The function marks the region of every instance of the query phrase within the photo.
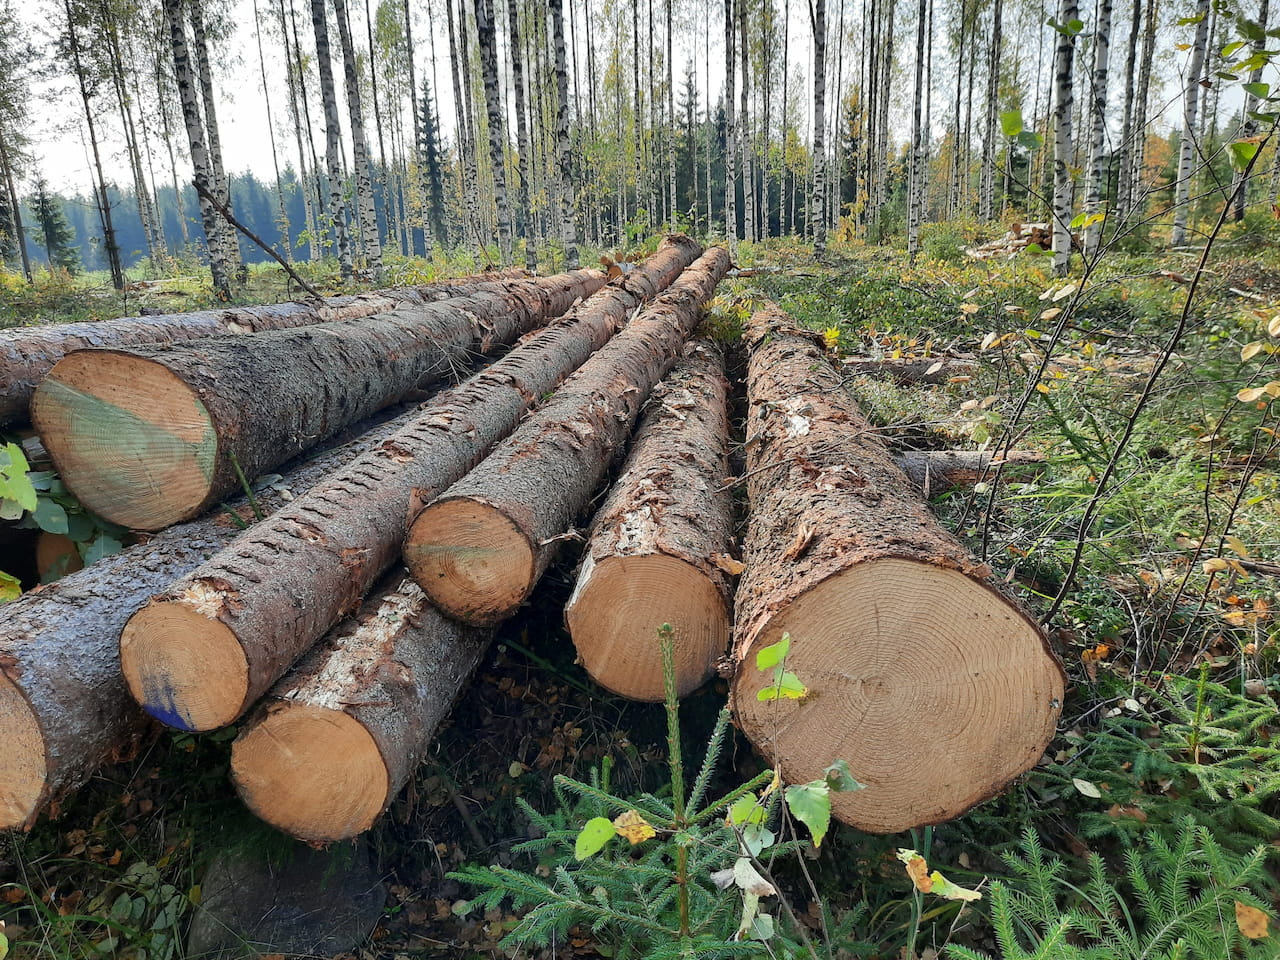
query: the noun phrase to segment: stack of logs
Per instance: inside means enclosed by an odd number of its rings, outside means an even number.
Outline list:
[[[148,534],[131,547],[6,605],[0,638],[0,826],[28,828],[51,799],[77,786],[147,729],[147,716],[184,732],[241,724],[231,757],[234,785],[253,812],[297,838],[321,844],[369,830],[410,777],[500,625],[523,605],[630,440],[630,453],[595,518],[565,619],[584,667],[603,686],[634,699],[662,698],[657,628],[673,625],[681,695],[705,683],[728,648],[733,658],[732,702],[740,727],[788,780],[810,780],[839,758],[868,789],[837,798],[835,814],[864,830],[891,832],[952,817],[997,791],[1041,756],[1060,709],[1064,678],[1037,625],[930,515],[918,488],[874,436],[816,342],[770,306],[748,325],[747,533],[737,562],[724,349],[694,334],[704,306],[730,267],[728,252],[671,236],[653,256],[610,280],[597,270],[537,279],[507,277],[196,321],[166,318],[149,341],[126,321],[97,325],[91,350],[49,346],[44,360],[6,367],[7,389],[31,394],[32,420],[69,489],[100,516]],[[802,699],[759,699],[773,674],[756,669],[755,652],[788,634],[793,639],[786,666],[809,687]],[[505,355],[455,387],[374,426],[368,419],[485,354],[514,343]],[[278,467],[283,478],[253,494],[247,482]],[[926,488],[940,467],[916,460]],[[315,452],[354,429],[356,440]],[[57,344],[54,327],[36,335]]]

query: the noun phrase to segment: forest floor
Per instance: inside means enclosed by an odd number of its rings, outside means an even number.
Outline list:
[[[1257,913],[1275,915],[1280,802],[1277,582],[1265,565],[1280,561],[1280,406],[1280,244],[1254,234],[1226,238],[1198,283],[1194,253],[1115,253],[1087,277],[1055,282],[1043,258],[973,262],[960,253],[969,236],[935,227],[916,265],[891,248],[837,245],[818,264],[809,249],[789,240],[741,247],[738,262],[760,272],[722,285],[710,320],[730,338],[754,301],[767,295],[825,338],[835,357],[971,356],[978,369],[937,387],[903,386],[859,375],[848,383],[889,444],[902,448],[1016,447],[1043,452],[1048,469],[1033,481],[987,485],[934,498],[937,514],[1041,615],[1070,678],[1059,735],[1038,765],[1002,796],[947,824],[886,838],[835,826],[819,854],[781,857],[773,873],[810,945],[794,947],[800,956],[898,958],[966,957],[965,947],[1004,957],[1275,957],[1280,945]],[[545,578],[528,610],[506,626],[417,776],[368,839],[367,848],[390,893],[373,940],[347,956],[368,960],[470,955],[626,956],[626,938],[578,929],[546,951],[499,947],[518,922],[516,910],[468,908],[477,891],[446,874],[465,863],[550,871],[559,862],[510,850],[532,834],[525,804],[545,813],[556,808],[555,774],[583,778],[609,756],[616,794],[658,791],[667,776],[664,708],[626,702],[597,689],[577,665],[561,620],[575,558],[570,550]],[[176,959],[210,859],[225,849],[288,846],[242,809],[227,779],[231,730],[201,738],[158,731],[137,756],[108,768],[25,835],[0,839],[0,915],[16,956]],[[981,903],[943,900],[917,890],[893,854],[902,847],[920,850],[954,882],[987,892]],[[696,767],[726,692],[717,680],[681,704],[683,756]],[[56,308],[4,294],[12,319],[75,319],[121,312],[69,284]],[[736,741],[716,775],[721,789],[744,783],[763,766],[744,741]],[[139,293],[166,308],[207,306],[196,284],[177,281],[182,294]],[[272,271],[257,271],[248,297],[287,297]],[[406,266],[398,284],[432,278]]]

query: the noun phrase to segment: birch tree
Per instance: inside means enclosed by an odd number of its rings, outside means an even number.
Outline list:
[[[316,57],[320,78],[321,94],[324,110],[326,137],[326,160],[328,187],[328,217],[333,234],[342,278],[349,281],[354,275],[352,256],[347,232],[346,211],[343,199],[343,163],[339,114],[332,65],[325,0],[311,0],[311,11],[316,44]]]
[[[162,0],[162,7],[169,32],[175,77],[188,140],[195,182],[212,194],[213,188],[203,128],[200,118],[192,68],[181,8],[183,0]],[[199,195],[199,208],[209,254],[213,288],[220,296],[229,297],[232,277],[224,246],[220,242],[219,226],[220,218],[208,196],[202,191]]]
[[[736,139],[734,111],[734,75],[735,71],[734,42],[735,35],[734,12],[734,0],[725,0],[726,81],[724,107],[726,119],[725,136],[726,143],[725,158],[726,173],[725,196],[725,212],[726,234],[731,254],[735,251],[737,235],[737,211],[736,196],[737,192]],[[820,4],[826,0],[817,0]]]
[[[909,176],[908,219],[908,259],[914,263],[919,250],[919,233],[923,203],[923,196],[927,188],[924,182],[924,140],[922,118],[924,71],[926,48],[927,0],[918,0],[917,46],[912,121],[912,139]]]
[[[355,170],[355,194],[366,263],[375,280],[380,279],[382,272],[382,250],[373,192],[373,186],[356,61],[345,0],[334,0],[335,15],[343,58],[346,96]]]
[[[1054,27],[1058,34],[1054,73],[1054,140],[1053,221],[1052,244],[1054,272],[1057,277],[1066,276],[1069,268],[1072,240],[1070,228],[1074,185],[1071,169],[1073,162],[1072,113],[1073,103],[1073,65],[1075,38],[1082,26],[1078,18],[1078,0],[1060,0],[1059,17]]]
[[[485,94],[489,143],[497,221],[497,230],[501,261],[508,265],[512,259],[512,232],[505,173],[505,133],[504,114],[498,81],[496,32],[493,17],[492,0],[473,0]]]
[[[1209,37],[1210,0],[1198,0],[1195,17],[1196,29],[1185,86],[1183,127],[1180,138],[1179,159],[1174,201],[1173,222],[1169,244],[1174,247],[1182,246],[1186,241],[1190,186],[1195,160],[1195,141],[1200,102],[1201,80]]]
[[[825,178],[825,67],[826,45],[826,13],[825,0],[811,0],[810,10],[814,41],[814,73],[813,184],[809,216],[815,252],[819,256],[825,252],[826,243]]]
[[[573,270],[579,267],[575,211],[575,201],[570,149],[568,84],[563,16],[563,0],[549,0],[555,59],[556,91],[556,124],[557,180],[560,209],[560,238],[564,248],[567,269]]]
[[[1112,0],[1096,0],[1097,18],[1093,47],[1094,57],[1091,97],[1091,115],[1092,123],[1084,207],[1085,216],[1083,246],[1084,257],[1091,259],[1097,255],[1102,235],[1101,197],[1106,175],[1105,163],[1106,119],[1110,40],[1112,13]]]

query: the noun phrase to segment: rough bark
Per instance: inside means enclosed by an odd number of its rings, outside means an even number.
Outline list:
[[[737,591],[732,703],[739,726],[791,783],[818,779],[832,762],[843,758],[865,790],[831,795],[834,815],[864,831],[890,833],[951,818],[996,792],[1039,759],[1054,731],[1066,680],[1037,624],[991,581],[991,572],[942,529],[878,440],[811,338],[792,331],[787,316],[770,306],[754,315],[749,330],[747,456],[750,521],[743,552],[745,573]],[[769,698],[778,681],[774,671],[757,669],[757,653],[789,635],[791,644],[782,667],[808,689],[802,699]]]
[[[1120,140],[1116,152],[1116,162],[1117,172],[1115,211],[1118,223],[1126,218],[1131,204],[1132,192],[1132,182],[1131,165],[1134,152],[1132,141],[1134,136],[1134,103],[1138,42],[1141,31],[1142,11],[1142,0],[1134,0],[1131,13],[1124,75],[1123,110]]]
[[[470,286],[523,276],[512,270],[413,287],[281,304],[49,325],[0,331],[0,427],[25,422],[32,395],[37,385],[57,362],[72,351],[92,347],[125,347],[148,344],[164,344],[217,335],[259,332],[372,315],[406,303],[428,303],[466,294]]]
[[[730,265],[727,250],[714,247],[559,389],[557,393],[477,468],[451,487],[413,522],[405,543],[405,559],[410,571],[438,608],[453,618],[482,625],[495,623],[512,614],[529,595],[553,557],[560,537],[588,502],[616,453],[620,451],[653,386],[667,373],[702,314],[700,309]]]
[[[986,99],[986,117],[984,122],[983,143],[984,149],[981,173],[979,218],[988,221],[994,216],[995,172],[997,151],[996,146],[996,135],[999,107],[999,96],[1002,49],[1003,13],[1002,0],[995,0],[992,11],[992,30],[990,42]]]
[[[912,132],[908,192],[908,260],[914,262],[919,250],[919,233],[924,207],[924,194],[927,189],[924,176],[924,133],[922,123],[922,113],[926,30],[927,24],[927,0],[919,0],[917,24],[917,51],[915,69],[915,83],[913,97]]]
[[[927,497],[954,487],[971,486],[977,482],[994,480],[997,476],[1005,480],[1025,480],[1043,474],[1047,464],[1043,456],[1033,451],[1015,450],[996,456],[987,451],[965,450],[941,450],[935,451],[911,450],[894,453],[894,461],[907,478]]]
[[[528,125],[526,119],[524,72],[517,0],[507,0],[509,42],[515,105],[517,140],[517,168],[519,179],[518,201],[523,219],[523,235],[525,243],[525,266],[533,273],[537,268],[537,246],[534,235],[532,210],[530,200],[530,143]]]
[[[1064,30],[1058,34],[1055,66],[1053,180],[1053,223],[1052,246],[1055,276],[1066,276],[1069,268],[1072,241],[1070,228],[1074,183],[1071,169],[1073,162],[1072,125],[1074,37]],[[1066,25],[1077,18],[1079,0],[1060,0],[1059,23]]]
[[[348,612],[397,558],[412,515],[475,465],[517,425],[524,412],[608,339],[638,303],[669,283],[697,251],[689,240],[666,244],[653,258],[613,283],[480,374],[434,401],[407,427],[240,541],[235,551],[217,555],[161,595],[135,616],[121,636],[124,670],[133,693],[154,717],[184,729],[211,729],[233,721],[289,669],[304,652]],[[214,684],[201,664],[213,661],[215,644],[234,669],[217,668],[231,679]]]
[[[373,316],[261,333],[250,337],[218,337],[158,347],[81,351],[63,358],[36,389],[31,417],[67,486],[91,511],[132,529],[155,530],[197,515],[241,484],[364,417],[465,366],[476,354],[485,354],[559,315],[578,297],[604,283],[600,271],[581,271],[544,279],[480,285],[468,295],[434,303],[406,305]]]
[[[282,679],[248,719],[232,747],[231,777],[241,798],[257,816],[295,838],[316,844],[348,839],[370,828],[390,804],[424,757],[438,726],[447,716],[489,646],[494,631],[455,623],[432,608],[417,583],[401,572],[363,604],[358,614],[337,626]]]
[[[730,624],[730,577],[722,567],[732,547],[733,507],[731,488],[727,483],[729,431],[723,352],[710,341],[691,341],[669,376],[654,389],[653,402],[638,428],[625,467],[595,518],[577,582],[564,614],[582,665],[603,687],[633,699],[662,701],[665,687],[657,630],[669,622],[674,632],[676,680],[681,697],[699,687],[713,674],[715,661],[725,652]]]
[[[1147,0],[1137,88],[1134,100],[1133,135],[1133,156],[1130,169],[1129,203],[1125,213],[1137,210],[1145,204],[1144,178],[1148,113],[1151,79],[1156,41],[1156,32],[1158,0]]]
[[[1170,247],[1185,245],[1189,213],[1190,183],[1196,157],[1196,130],[1200,104],[1201,84],[1209,35],[1210,0],[1197,0],[1196,15],[1199,19],[1193,44],[1184,93],[1184,116],[1180,140],[1178,169],[1175,187],[1173,224],[1170,235]]]
[[[29,828],[50,800],[82,785],[99,765],[128,752],[132,741],[145,730],[146,718],[129,697],[120,669],[119,636],[129,617],[154,594],[199,565],[206,557],[231,543],[241,531],[226,513],[220,512],[175,527],[5,605],[0,631],[0,740],[6,744],[5,775],[0,781],[0,829]],[[352,442],[285,471],[281,480],[254,493],[259,509],[270,513],[386,438],[416,416],[412,410],[365,433]],[[252,523],[254,515],[243,497],[228,506],[243,522]]]

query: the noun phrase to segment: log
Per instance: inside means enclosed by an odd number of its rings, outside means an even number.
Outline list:
[[[156,530],[198,515],[244,483],[351,424],[464,366],[475,353],[485,353],[554,318],[605,283],[600,271],[579,271],[545,279],[518,281],[441,302],[401,307],[375,316],[244,336],[209,337],[188,344],[74,352],[61,360],[35,391],[31,416],[66,485],[87,508],[110,521],[135,529]]]
[[[952,487],[971,486],[979,481],[995,479],[999,468],[1001,480],[1025,480],[1041,475],[1047,466],[1043,455],[1033,451],[1019,450],[1008,451],[997,456],[988,451],[966,450],[942,450],[936,451],[909,450],[895,452],[894,461],[911,482],[927,497]]]
[[[332,630],[269,694],[246,721],[232,748],[231,777],[241,798],[255,815],[291,836],[317,845],[348,839],[372,827],[420,764],[435,734],[490,645],[494,631],[458,624],[433,609],[416,583],[403,572],[363,604],[359,613]]]
[[[743,550],[744,574],[737,590],[731,701],[739,727],[790,783],[817,780],[834,761],[844,759],[864,790],[831,794],[833,814],[865,832],[890,833],[950,819],[997,792],[1040,759],[1060,714],[1065,677],[1039,626],[937,522],[881,443],[811,339],[791,333],[788,317],[771,305],[753,315],[748,334],[750,349],[747,432],[749,526]],[[780,680],[774,669],[758,669],[757,653],[786,636],[791,640],[782,669],[808,688],[803,698],[776,697]]]
[[[265,305],[16,328],[0,331],[0,427],[26,422],[29,405],[36,386],[63,356],[78,349],[169,343],[215,335],[249,333],[373,315],[406,303],[424,303],[464,294],[482,284],[498,283],[523,276],[522,270],[474,276],[432,284],[325,298],[321,303],[314,300]]]
[[[435,605],[452,618],[479,625],[494,625],[512,614],[529,596],[575,516],[582,511],[607,470],[613,455],[621,450],[653,386],[668,372],[701,317],[701,309],[730,265],[728,251],[718,247],[710,250],[662,295],[576,373],[530,418],[477,468],[450,488],[414,520],[404,545],[405,564]]]
[[[732,489],[727,485],[729,428],[723,351],[711,341],[691,341],[669,376],[655,388],[652,402],[638,428],[626,464],[595,517],[574,590],[564,614],[581,663],[600,686],[635,700],[663,700],[664,688],[658,630],[668,622],[673,629],[677,689],[683,698],[711,677],[716,660],[725,653],[730,626],[731,559],[733,519]]]
[[[978,364],[971,360],[932,357],[919,359],[898,359],[846,358],[841,362],[846,374],[888,377],[902,385],[933,384],[944,384],[956,377],[968,378],[977,370]]]
[[[118,641],[127,620],[148,598],[235,540],[241,528],[221,511],[169,529],[4,605],[0,624],[0,743],[6,744],[0,764],[0,829],[29,828],[49,801],[83,784],[101,764],[128,751],[129,744],[144,729],[146,717],[131,700],[121,674]],[[254,493],[261,511],[272,511],[391,435],[417,415],[415,409],[372,429],[352,442],[288,469],[279,481]],[[244,522],[253,523],[253,513],[243,497],[228,506]]]
[[[410,520],[417,510],[473,467],[497,443],[513,431],[526,411],[612,336],[641,301],[668,285],[700,249],[685,237],[670,238],[649,261],[608,286],[487,369],[423,409],[414,422],[241,539],[233,549],[213,557],[153,599],[129,621],[120,638],[122,668],[132,696],[160,721],[185,730],[209,730],[233,722],[276,682],[302,654],[350,612],[397,558]]]

